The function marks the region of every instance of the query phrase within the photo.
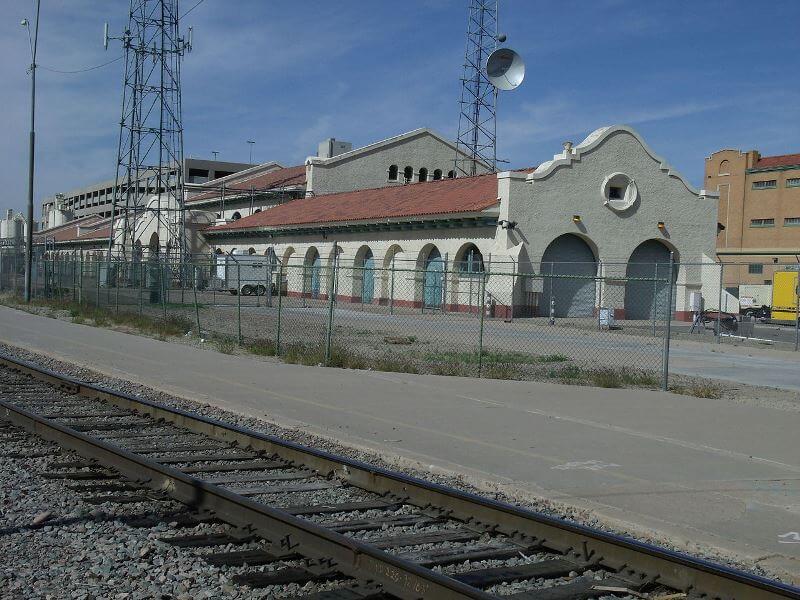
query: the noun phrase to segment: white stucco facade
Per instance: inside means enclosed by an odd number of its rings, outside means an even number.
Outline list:
[[[391,230],[372,231],[363,223],[316,223],[313,230],[279,226],[262,231],[227,232],[224,238],[209,232],[208,239],[219,253],[274,253],[290,272],[311,264],[316,255],[325,266],[338,248],[340,265],[355,266],[355,272],[339,280],[337,294],[345,301],[359,301],[361,258],[368,253],[377,272],[373,303],[386,302],[386,273],[379,270],[392,264],[413,271],[396,272],[393,301],[420,307],[425,304],[424,271],[432,252],[440,256],[445,271],[441,305],[453,310],[466,310],[475,300],[464,301],[464,280],[474,292],[474,273],[465,277],[459,264],[470,249],[479,253],[485,269],[491,273],[485,280],[487,298],[498,306],[497,316],[543,315],[553,308],[561,316],[585,316],[603,305],[613,309],[619,318],[640,318],[666,299],[670,254],[675,264],[676,295],[672,298],[674,311],[686,318],[691,291],[701,292],[710,301],[719,296],[719,285],[703,271],[714,262],[717,198],[692,187],[661,158],[628,126],[599,128],[579,145],[567,148],[532,172],[497,173],[497,205],[477,214],[411,218]],[[302,274],[287,282],[290,293],[309,293]],[[328,289],[324,281],[318,284],[322,294]]]

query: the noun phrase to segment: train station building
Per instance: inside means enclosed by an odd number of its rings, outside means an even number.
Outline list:
[[[412,170],[411,177],[394,183],[391,179],[403,174],[403,165],[379,154],[371,159],[382,178],[375,187],[364,189],[366,181],[351,185],[351,191],[324,186],[324,194],[313,193],[318,181],[305,178],[312,194],[238,218],[216,223],[202,233],[217,255],[262,254],[282,265],[304,265],[304,275],[285,281],[289,294],[325,296],[329,289],[326,266],[334,260],[350,265],[353,275],[337,281],[336,294],[343,301],[385,304],[391,283],[387,274],[403,268],[411,274],[400,292],[392,290],[392,301],[414,307],[442,307],[455,311],[474,310],[479,301],[474,274],[489,271],[485,289],[497,316],[532,316],[554,310],[556,317],[591,316],[599,306],[612,306],[617,318],[648,319],[657,305],[666,306],[669,275],[662,272],[673,258],[677,293],[672,301],[678,317],[689,318],[691,293],[699,292],[711,302],[720,295],[719,279],[704,272],[714,265],[718,197],[694,188],[649,147],[634,129],[624,126],[599,128],[578,145],[566,143],[560,152],[537,168],[453,179],[444,176],[445,163]],[[328,181],[345,181],[331,168]],[[636,277],[664,280],[641,284]],[[551,278],[524,277],[544,273]]]

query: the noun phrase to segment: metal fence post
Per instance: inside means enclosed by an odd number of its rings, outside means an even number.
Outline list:
[[[444,259],[443,272],[443,278],[442,282],[440,312],[443,313],[447,312],[446,304],[447,300],[447,290],[449,262],[448,257],[450,253],[445,253]]]
[[[659,265],[656,261],[655,266],[655,271],[653,281],[653,305],[652,328],[653,337],[657,337],[657,313],[658,291],[658,277]]]
[[[603,295],[604,269],[602,260],[598,260],[596,293],[597,311],[597,323],[598,331],[602,330],[601,321],[601,311],[603,307]]]
[[[164,263],[160,264],[159,273],[162,306],[164,323],[166,323],[167,317],[166,292],[165,294],[166,285],[165,281],[166,262],[166,258]]]
[[[115,313],[118,314],[119,312],[119,296],[120,280],[119,267],[116,268],[114,280],[115,284]]]
[[[237,306],[237,336],[238,344],[241,345],[242,343],[241,312],[241,297],[242,293],[241,276],[241,264],[237,261]]]
[[[281,329],[282,307],[282,299],[284,266],[281,262],[278,272],[278,282],[277,286],[278,300],[278,310],[276,328],[275,351],[278,356],[281,354]],[[287,292],[288,290],[288,281],[287,283]]]
[[[194,298],[194,303],[196,320],[197,328],[197,337],[201,339],[201,324],[200,320],[199,307],[197,299],[198,266],[197,268],[195,265],[194,270],[193,286]]]
[[[720,261],[719,266],[720,273],[719,280],[719,296],[717,316],[716,331],[717,337],[716,341],[718,344],[721,343],[721,314],[722,310],[723,288],[723,283],[724,265]]]
[[[669,360],[671,330],[673,287],[674,257],[673,252],[670,252],[670,258],[668,276],[668,295],[666,309],[666,321],[663,353],[662,376],[662,389],[667,392],[668,388]]]
[[[96,306],[99,310],[100,304],[100,278],[101,264],[98,259],[96,262],[97,269],[96,267]]]
[[[145,282],[146,273],[145,269],[147,264],[143,261],[139,263],[138,300],[139,315],[143,315],[143,303],[142,296],[143,286]]]
[[[338,268],[338,258],[336,255],[336,246],[334,249],[334,256],[331,275],[330,279],[328,305],[328,314],[326,340],[325,353],[325,365],[329,365],[331,358],[333,327],[334,304],[337,286]]]
[[[485,270],[481,279],[480,294],[480,317],[478,349],[478,377],[482,377],[483,357],[484,324],[485,316],[485,306],[486,286],[486,282],[488,274]]]
[[[389,299],[390,314],[394,315],[394,305],[395,283],[395,256],[393,256],[391,261],[390,282],[390,301]]]

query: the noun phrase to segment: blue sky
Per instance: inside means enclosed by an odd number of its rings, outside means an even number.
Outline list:
[[[500,97],[497,154],[518,168],[548,160],[566,139],[578,142],[595,127],[624,122],[637,128],[653,148],[697,186],[702,186],[703,158],[720,147],[757,148],[764,154],[800,152],[800,84],[793,59],[800,50],[800,1],[772,0],[764,15],[757,10],[762,4],[744,0],[645,2],[638,0],[502,0],[500,21],[509,43],[524,56],[528,69],[524,86]],[[248,159],[247,139],[255,139],[254,159],[294,165],[315,152],[317,141],[331,136],[362,145],[424,125],[455,138],[467,0],[305,0],[206,0],[184,20],[195,28],[195,49],[183,64],[183,87],[186,155],[211,158],[211,150],[219,151],[219,158],[236,161]],[[122,61],[77,76],[38,71],[36,199],[114,175],[121,96]],[[0,24],[0,131],[2,206],[22,209],[26,197],[29,82],[25,69],[30,61],[27,36],[18,21],[33,16],[33,0],[0,0],[3,18]],[[112,32],[124,29],[128,0],[42,0],[39,64],[64,71],[101,63],[122,54],[119,45],[102,48],[102,23],[109,20]],[[197,0],[182,0],[183,11]]]

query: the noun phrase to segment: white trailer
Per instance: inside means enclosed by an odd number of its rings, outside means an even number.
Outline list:
[[[257,295],[264,295],[273,296],[275,291],[274,276],[278,266],[266,256],[250,255],[221,255],[217,257],[216,272],[216,278],[220,280],[222,289],[228,290],[232,295],[240,294],[244,296]]]

